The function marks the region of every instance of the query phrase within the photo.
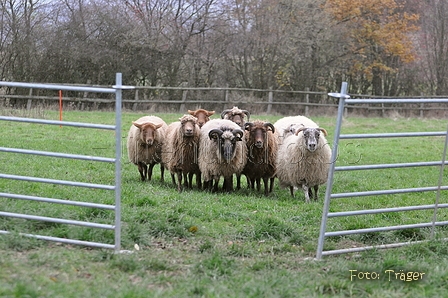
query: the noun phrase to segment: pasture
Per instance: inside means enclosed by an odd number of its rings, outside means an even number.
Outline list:
[[[137,167],[126,160],[126,138],[131,122],[144,114],[124,112],[122,122],[123,149],[122,180],[122,249],[133,252],[116,254],[112,251],[46,242],[19,236],[15,232],[31,233],[91,241],[113,242],[113,232],[73,226],[0,217],[0,229],[14,232],[10,235],[0,235],[0,297],[441,297],[445,295],[448,278],[448,245],[439,239],[448,237],[447,227],[437,227],[435,241],[387,250],[377,250],[326,257],[321,261],[314,261],[321,219],[325,186],[321,186],[319,201],[305,204],[302,191],[296,191],[296,197],[292,199],[288,189],[279,189],[277,180],[273,193],[266,197],[262,193],[247,189],[245,179],[241,190],[230,193],[211,193],[194,189],[178,193],[166,171],[164,183],[160,181],[160,170],[157,164],[151,182],[141,182]],[[0,146],[114,157],[114,132],[85,130],[77,128],[6,122],[1,121]],[[441,160],[445,138],[439,137],[420,138],[349,140],[340,142],[337,165],[389,163]],[[0,153],[0,173],[111,184],[114,179],[113,164],[108,164],[5,153]],[[396,188],[436,186],[439,174],[439,167],[340,172],[335,173],[334,192],[343,192]],[[113,192],[0,179],[0,191],[99,203],[114,204]],[[344,121],[342,133],[437,131],[447,130],[447,121],[441,119],[376,118],[349,118]],[[108,211],[0,198],[0,210],[86,221],[111,223],[114,215]],[[428,204],[434,204],[436,193],[431,192],[334,200],[329,211],[337,211]],[[351,229],[432,221],[433,210],[329,219],[328,230]],[[430,229],[405,230],[326,238],[325,250],[377,244],[429,239]],[[109,112],[88,112],[71,111],[63,113],[65,121],[114,124],[114,114]],[[335,117],[311,117],[329,132],[328,140],[332,146]],[[59,114],[54,111],[40,111],[35,115],[24,115],[56,120]],[[276,122],[280,115],[252,115],[250,119],[261,119]],[[169,123],[177,120],[182,114],[156,114]],[[440,209],[437,221],[448,220],[447,210]],[[25,116],[14,110],[0,110],[2,115]],[[444,191],[440,203],[448,203],[448,194]],[[445,170],[444,185],[448,178]]]

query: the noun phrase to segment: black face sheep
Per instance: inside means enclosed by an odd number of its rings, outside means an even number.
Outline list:
[[[278,149],[278,136],[273,125],[271,123],[259,120],[251,122],[246,122],[245,127],[246,132],[245,136],[248,153],[247,163],[243,171],[248,179],[250,187],[253,188],[255,183],[257,184],[257,190],[260,191],[260,180],[263,179],[264,185],[264,191],[265,195],[272,191],[274,183],[274,178],[276,170],[276,161]],[[270,187],[268,187],[269,181],[270,183]]]
[[[129,160],[136,165],[137,165],[142,181],[145,181],[146,177],[150,182],[152,174],[152,171],[155,164],[160,163],[161,175],[161,181],[164,181],[164,166],[161,162],[161,156],[162,148],[165,137],[165,132],[167,125],[162,119],[156,116],[144,116],[135,121],[130,128],[127,139],[127,148]]]
[[[199,168],[197,160],[200,135],[200,129],[197,123],[197,118],[191,115],[185,115],[180,118],[178,122],[173,122],[168,126],[164,149],[162,153],[162,161],[171,173],[173,183],[175,183],[174,174],[177,174],[178,181],[177,186],[180,193],[182,190],[182,177],[184,180],[184,188],[192,188],[192,179],[194,174],[196,174],[197,183],[199,188],[201,188],[201,180]]]
[[[324,184],[327,180],[329,168],[331,160],[331,149],[325,137],[327,133],[325,129],[313,127],[304,127],[297,130],[295,134],[287,137],[282,145],[280,145],[277,157],[277,170],[276,174],[282,187],[289,187],[291,195],[294,197],[294,187],[302,188],[305,196],[305,201],[309,202],[311,197],[313,197],[312,188],[314,188],[314,200],[318,200],[318,191],[319,185]]]
[[[221,119],[226,119],[230,120],[234,122],[240,126],[240,128],[244,129],[244,125],[246,122],[245,116],[247,117],[247,121],[249,121],[250,115],[250,113],[246,110],[242,110],[235,106],[231,109],[227,109],[221,112]]]
[[[201,128],[201,133],[198,163],[204,182],[204,187],[217,191],[220,177],[223,176],[225,181],[224,186],[225,190],[229,192],[233,190],[232,175],[235,174],[240,175],[246,164],[247,158],[245,141],[243,140],[244,133],[237,124],[229,120],[221,119],[212,119]]]
[[[198,124],[200,128],[207,122],[211,119],[208,117],[212,116],[215,112],[216,111],[210,111],[203,109],[198,109],[194,111],[188,109],[188,113],[193,116],[197,118],[197,124]]]

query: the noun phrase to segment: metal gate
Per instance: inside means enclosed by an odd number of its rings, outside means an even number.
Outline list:
[[[21,154],[26,154],[59,158],[94,161],[94,162],[111,163],[115,164],[115,172],[114,185],[96,184],[73,181],[41,178],[37,177],[22,176],[0,173],[0,178],[59,185],[108,190],[113,191],[115,195],[115,205],[110,205],[42,197],[32,196],[24,194],[17,194],[0,192],[0,197],[16,200],[26,200],[54,204],[59,204],[90,208],[94,208],[114,211],[115,219],[113,223],[109,224],[103,224],[91,222],[70,220],[62,218],[45,217],[26,214],[6,212],[0,211],[0,216],[72,225],[93,228],[110,230],[114,230],[114,244],[85,241],[32,234],[20,233],[20,235],[44,240],[102,248],[107,248],[119,251],[121,239],[121,159],[121,119],[122,97],[122,77],[121,73],[116,73],[116,84],[110,88],[88,87],[47,84],[39,84],[1,81],[0,86],[27,88],[35,88],[55,90],[88,92],[103,93],[115,93],[115,125],[107,125],[83,123],[78,122],[56,121],[37,119],[0,116],[0,121],[10,121],[50,125],[71,126],[71,127],[95,129],[110,130],[115,132],[115,158],[82,155],[68,154],[57,152],[39,151],[5,147],[0,147],[0,152],[7,152]],[[0,230],[0,234],[10,234],[10,231]]]
[[[448,142],[448,131],[428,132],[388,133],[366,134],[341,134],[341,129],[344,111],[347,105],[356,104],[382,104],[387,103],[397,104],[422,103],[422,99],[351,99],[347,92],[347,83],[343,81],[340,93],[329,93],[328,95],[334,97],[339,98],[339,102],[337,119],[332,150],[332,162],[330,167],[324,204],[316,258],[321,259],[323,255],[329,255],[363,251],[375,248],[389,248],[403,246],[408,244],[422,242],[418,241],[386,244],[324,251],[323,249],[325,237],[359,234],[365,233],[398,230],[413,228],[431,227],[431,237],[434,238],[434,230],[436,226],[441,226],[448,225],[448,221],[436,221],[437,212],[439,208],[447,208],[448,204],[439,204],[441,191],[448,190],[448,186],[442,186],[443,170],[446,163],[446,158]],[[346,139],[383,138],[418,137],[427,137],[430,136],[445,136],[445,144],[441,159],[441,161],[385,164],[347,166],[336,166],[336,162],[338,151],[339,140]],[[417,167],[422,167],[425,166],[440,166],[440,172],[437,185],[432,187],[425,187],[368,191],[358,192],[332,193],[334,177],[336,171],[359,171],[366,170]],[[414,210],[428,210],[429,208],[434,210],[432,221],[424,223],[349,230],[334,231],[326,232],[328,218],[394,212],[402,212]],[[343,198],[418,192],[428,192],[430,191],[436,191],[436,196],[434,204],[426,205],[376,209],[336,212],[329,212],[331,200]],[[425,103],[448,103],[448,99],[425,99]]]

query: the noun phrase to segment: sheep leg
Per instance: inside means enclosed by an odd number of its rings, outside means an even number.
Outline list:
[[[247,176],[246,175],[246,179],[248,187],[249,188],[253,188],[252,179]]]
[[[138,164],[137,164],[139,172],[141,177],[141,181],[145,181],[147,174],[147,168],[146,164],[145,164],[142,162],[138,162]]]
[[[263,178],[264,188],[264,194],[267,196],[269,192],[268,190],[269,186],[268,183],[269,185],[269,178]]]
[[[196,174],[196,183],[199,189],[203,188],[202,187],[201,174]]]
[[[153,169],[155,165],[156,164],[149,164],[148,167],[147,173],[148,181],[152,181],[151,180]]]
[[[308,203],[310,202],[310,197],[309,192],[311,191],[307,185],[303,184],[302,186],[302,190],[304,191],[305,198],[305,202]]]
[[[318,199],[318,195],[319,185],[315,185],[314,188],[314,200],[317,201]]]
[[[237,185],[236,188],[238,191],[241,187],[241,174],[236,174]],[[232,189],[233,187],[233,179],[231,179],[232,181]]]
[[[178,182],[177,184],[178,192],[182,192],[182,172],[178,171],[180,172],[177,172],[177,176]]]
[[[270,177],[270,185],[269,192],[272,193],[275,179],[273,176],[271,179]]]
[[[219,187],[219,177],[218,177],[214,178],[213,192],[217,192]],[[225,178],[224,180],[224,185],[226,185]],[[212,181],[213,183],[213,180]]]
[[[175,182],[175,177],[174,173],[171,173],[171,177],[172,179],[173,185],[177,185],[176,180]]]
[[[232,192],[233,190],[233,180],[231,175],[230,177],[224,178],[225,183],[224,184],[226,193],[227,192]],[[238,179],[238,174],[237,177]]]
[[[189,179],[188,175],[186,174],[182,175],[184,176],[184,187],[187,188],[189,187],[188,183]]]
[[[188,183],[187,187],[191,189],[192,189],[193,178],[194,174],[192,173],[188,173]]]
[[[261,187],[261,178],[257,178],[255,179],[256,181],[257,187],[257,191],[260,191]]]
[[[290,188],[290,193],[293,198],[294,198],[294,187],[292,186],[288,187]]]
[[[164,173],[165,167],[163,163],[161,163],[160,166],[161,178],[161,182],[164,182]]]

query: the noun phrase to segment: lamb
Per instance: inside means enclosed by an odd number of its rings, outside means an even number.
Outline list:
[[[232,174],[240,175],[246,165],[247,159],[247,149],[243,138],[244,133],[236,123],[226,119],[212,119],[201,128],[201,132],[198,161],[204,184],[205,189],[212,189],[217,192],[220,177],[224,176],[224,189],[228,192],[233,191],[233,185]]]
[[[246,135],[245,133],[246,144],[248,151],[248,156],[247,163],[242,173],[245,174],[248,179],[250,188],[254,188],[255,182],[257,185],[257,190],[260,191],[260,180],[263,179],[264,185],[264,194],[267,195],[273,190],[276,168],[276,163],[278,147],[278,136],[273,125],[271,123],[259,120],[254,120],[256,121],[246,123],[245,125]],[[270,181],[270,188],[268,185]]]
[[[167,128],[167,124],[160,118],[156,116],[145,116],[134,121],[130,128],[127,139],[127,148],[129,160],[136,165],[137,165],[142,181],[145,181],[146,177],[150,182],[154,165],[160,163],[161,177],[161,181],[164,182],[164,165],[161,161],[161,156],[162,148],[165,137],[165,131]]]
[[[289,186],[291,195],[294,198],[294,187],[302,188],[304,192],[306,202],[310,202],[310,197],[313,197],[312,188],[314,188],[314,200],[318,200],[318,192],[319,186],[327,181],[329,168],[331,160],[331,149],[325,137],[327,133],[325,129],[317,127],[301,127],[294,134],[287,137],[279,148],[277,159],[277,169],[276,174],[280,182],[280,187],[285,187]]]
[[[200,128],[207,122],[211,119],[208,117],[212,116],[215,112],[216,111],[210,111],[203,109],[198,109],[194,111],[188,109],[188,113],[193,116],[197,118],[197,124],[198,124]]]
[[[173,183],[175,184],[174,174],[177,174],[178,181],[177,186],[179,192],[182,192],[182,175],[184,179],[184,188],[192,188],[192,178],[195,173],[198,187],[201,188],[201,177],[197,160],[200,134],[200,128],[197,123],[198,119],[190,114],[181,116],[178,122],[174,122],[169,125],[166,132],[166,139],[164,148],[162,154],[162,160],[166,167],[171,173]]]
[[[299,115],[297,116],[292,116],[284,117],[278,120],[274,124],[274,128],[275,126],[277,133],[278,131],[280,146],[286,138],[291,135],[295,134],[298,129],[304,127],[320,127],[314,121],[304,116]]]
[[[221,119],[227,119],[232,121],[239,125],[242,129],[244,129],[244,125],[246,121],[244,116],[247,116],[247,121],[249,121],[250,115],[250,113],[246,110],[242,110],[235,106],[231,109],[227,109],[221,112]]]

